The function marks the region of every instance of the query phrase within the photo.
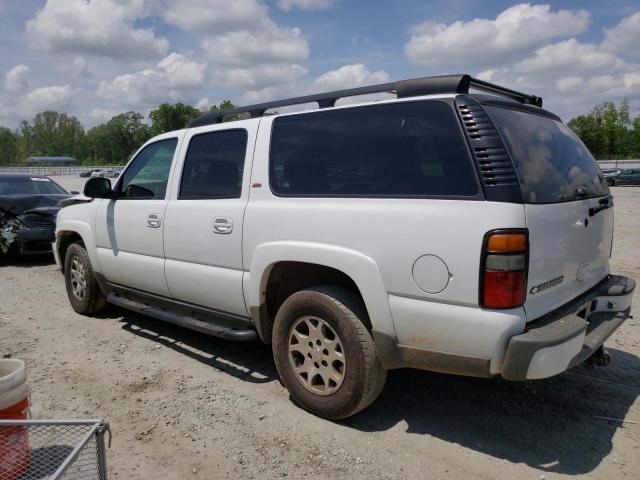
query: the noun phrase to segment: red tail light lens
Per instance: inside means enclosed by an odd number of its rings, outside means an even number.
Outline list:
[[[525,271],[500,272],[484,271],[484,292],[483,301],[485,307],[490,308],[510,308],[523,305],[525,297]]]
[[[487,308],[514,308],[522,305],[526,297],[526,287],[528,255],[528,245],[527,232],[523,230],[503,230],[488,233],[485,238],[481,262],[480,305]]]

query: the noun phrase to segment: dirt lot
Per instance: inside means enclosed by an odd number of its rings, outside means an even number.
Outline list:
[[[27,360],[35,418],[103,417],[111,422],[114,438],[107,456],[111,478],[143,479],[202,478],[489,478],[640,478],[640,297],[636,296],[634,314],[607,344],[614,358],[608,368],[582,366],[552,379],[528,383],[463,378],[409,370],[391,372],[384,392],[372,407],[352,419],[334,424],[314,417],[292,405],[285,390],[278,382],[269,347],[258,343],[240,344],[211,338],[112,307],[96,319],[76,315],[68,304],[62,278],[49,256],[19,260],[0,266],[0,353]],[[616,205],[616,235],[612,271],[640,279],[640,188],[613,188]],[[78,178],[61,180],[69,189],[80,188],[83,182]],[[630,423],[605,421],[595,416],[623,419]]]

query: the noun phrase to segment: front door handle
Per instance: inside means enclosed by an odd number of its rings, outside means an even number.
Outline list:
[[[233,226],[233,219],[226,217],[219,217],[214,219],[213,225],[213,229],[214,233],[221,234],[228,234],[232,232]]]
[[[161,216],[158,214],[149,214],[147,220],[147,226],[151,228],[159,228],[161,225]]]

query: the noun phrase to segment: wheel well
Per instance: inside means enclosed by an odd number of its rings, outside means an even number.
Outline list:
[[[58,251],[62,270],[64,271],[65,259],[67,250],[70,245],[77,242],[85,246],[81,236],[77,233],[72,231],[65,231],[60,233],[61,238],[59,242],[59,249]]]
[[[262,319],[263,338],[268,344],[271,340],[271,332],[274,320],[278,310],[284,301],[295,292],[317,285],[335,285],[350,291],[364,303],[362,295],[354,280],[343,272],[333,268],[317,264],[285,261],[275,264],[271,269],[265,290],[266,304],[261,313],[268,318]],[[371,328],[368,317],[364,323],[370,331]]]

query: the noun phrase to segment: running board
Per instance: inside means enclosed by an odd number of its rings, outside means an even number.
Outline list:
[[[251,341],[258,338],[256,331],[247,329],[242,330],[222,327],[187,316],[173,313],[162,308],[146,305],[118,295],[114,293],[110,293],[107,297],[107,301],[112,304],[164,321],[193,330],[225,339],[237,341]]]

